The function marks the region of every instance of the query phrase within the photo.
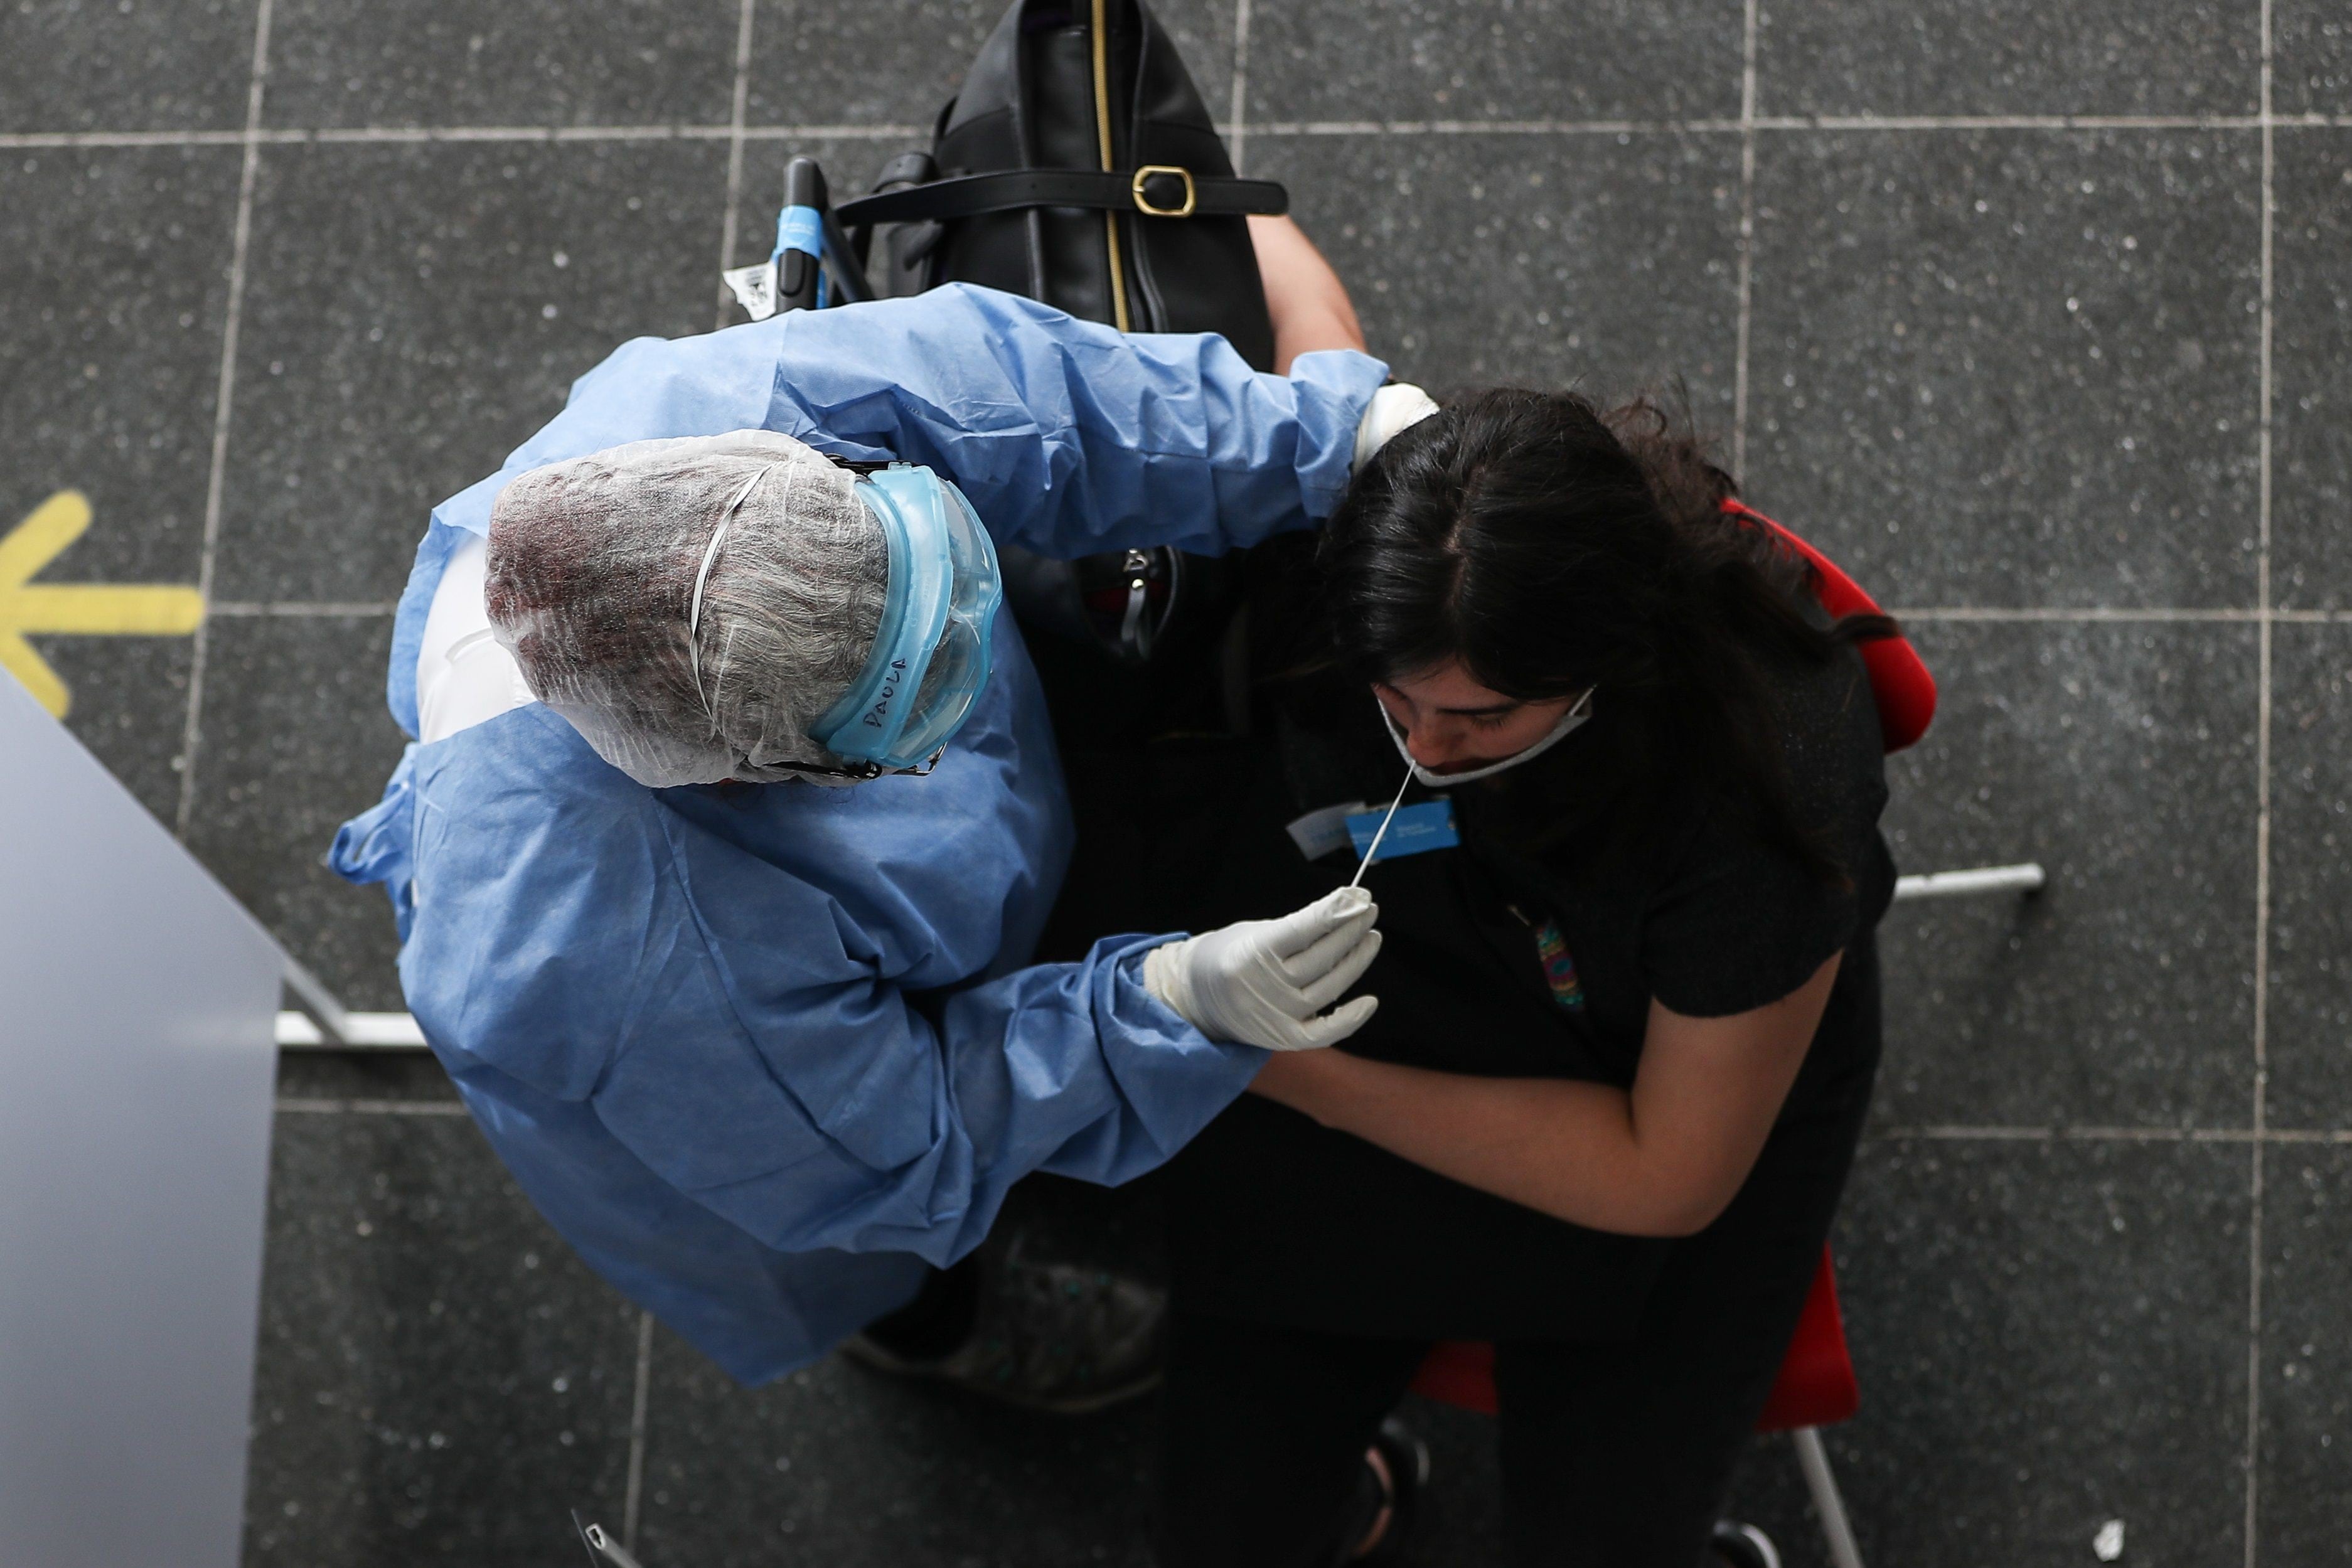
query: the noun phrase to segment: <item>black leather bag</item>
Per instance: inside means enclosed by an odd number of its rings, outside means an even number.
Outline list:
[[[1237,180],[1207,108],[1170,37],[1138,0],[1017,0],[981,49],[957,97],[941,111],[931,152],[895,159],[871,195],[839,209],[844,225],[892,225],[887,291],[911,294],[950,280],[976,283],[1037,298],[1082,317],[1136,331],[1219,331],[1257,369],[1271,369],[1274,342],[1244,214],[1285,212],[1287,194],[1276,182]]]
[[[1273,336],[1244,214],[1285,212],[1287,194],[1277,183],[1237,179],[1204,103],[1171,38],[1139,0],[1017,0],[982,47],[958,95],[940,113],[932,148],[892,159],[870,195],[838,208],[837,219],[865,245],[882,237],[873,279],[881,294],[911,295],[950,281],[984,284],[1132,331],[1219,332],[1255,368],[1272,369]],[[1219,645],[1238,596],[1236,565],[1164,549],[1115,552],[1066,562],[1001,547],[1009,602],[1034,643],[1066,750],[1134,744],[1158,734],[1231,727]]]

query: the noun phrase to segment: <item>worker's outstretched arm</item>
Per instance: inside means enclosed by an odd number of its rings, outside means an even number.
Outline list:
[[[561,719],[535,708],[466,747],[420,752],[409,771],[414,862],[396,869],[414,890],[401,972],[414,1012],[509,1165],[568,1230],[595,1228],[594,1174],[536,1180],[532,1173],[567,1156],[568,1119],[586,1111],[667,1186],[777,1252],[900,1250],[942,1264],[977,1244],[1013,1181],[1039,1168],[1114,1184],[1158,1166],[1244,1090],[1265,1054],[1212,1041],[1145,988],[1140,961],[1157,937],[1109,937],[1083,960],[976,977],[1004,936],[997,901],[929,899],[927,918],[893,911],[908,886],[866,865],[948,837],[909,812],[902,848],[817,790],[761,791],[760,811],[792,813],[805,856],[747,854],[731,843],[751,809],[714,792],[648,792],[604,767]]]
[[[1018,297],[967,286],[948,286],[916,298],[790,317],[779,339],[772,428],[930,465],[955,479],[997,537],[1053,555],[1165,544],[1213,555],[1327,517],[1345,488],[1356,431],[1386,367],[1356,351],[1303,354],[1286,376],[1254,371],[1221,336],[1125,334]]]

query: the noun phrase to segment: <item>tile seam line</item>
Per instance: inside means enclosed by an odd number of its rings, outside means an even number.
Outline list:
[[[2299,1145],[2352,1145],[2352,1128],[2185,1128],[2108,1126],[2038,1127],[2016,1125],[1926,1125],[1891,1127],[1864,1133],[1865,1143],[1959,1142],[2069,1143]]]
[[[2274,41],[2273,0],[2260,0],[2258,78],[2260,184],[2257,456],[2258,503],[2257,602],[2263,614],[2258,632],[2258,687],[2254,851],[2256,861],[2253,921],[2252,1079],[2250,1121],[2256,1135],[2249,1151],[2249,1197],[2245,1437],[2243,1458],[2243,1568],[2257,1568],[2259,1555],[2263,1283],[2266,1100],[2272,816],[2271,780],[2273,712],[2273,632],[2272,564],[2273,509],[2273,349],[2275,193]]]
[[[2352,128],[2352,113],[2257,116],[1884,116],[1758,117],[1750,123],[1738,119],[1268,121],[1220,128],[1255,136],[1309,137],[1359,135],[1731,134],[1819,131],[2241,131]],[[91,148],[293,146],[349,144],[589,143],[604,141],[731,141],[738,133],[731,124],[539,126],[297,127],[262,128],[251,132],[208,130],[0,132],[0,150],[28,151]],[[740,132],[746,142],[787,140],[879,140],[922,137],[926,128],[910,123],[746,124]]]
[[[2177,608],[2173,607],[2004,607],[1929,606],[1889,609],[1887,612],[1900,619],[1922,622],[2189,622],[2322,624],[2352,622],[2352,610],[2286,610],[2247,607]]]
[[[1902,620],[1940,623],[2011,623],[2023,622],[2137,623],[2193,622],[2252,624],[2265,619],[2265,612],[2252,607],[2184,608],[2049,607],[1894,606],[1887,612]],[[219,601],[209,603],[206,613],[219,618],[385,616],[397,612],[397,601]],[[2266,618],[2279,624],[2330,624],[2352,622],[2352,610],[2272,610]]]
[[[463,1102],[452,1100],[415,1101],[294,1096],[279,1096],[273,1100],[273,1112],[282,1114],[339,1114],[410,1116],[465,1116],[469,1113]]]
[[[2277,613],[2256,607],[2217,607],[2208,608],[2080,606],[2074,607],[1924,606],[1890,609],[1887,612],[1901,619],[1922,622],[2199,622],[2254,623]]]
[[[1230,101],[1229,125],[1223,131],[1230,146],[1232,166],[1237,178],[1246,174],[1247,103],[1249,53],[1252,0],[1235,0],[1234,68]]]
[[[1706,117],[1685,119],[1320,120],[1264,121],[1252,126],[1253,134],[1297,137],[1362,135],[1589,134],[1738,134],[1750,132],[2035,131],[2255,131],[2269,123],[2284,128],[2352,125],[2352,115],[2265,120],[2260,116],[1776,116],[1759,115],[1753,119]]]
[[[339,618],[393,616],[397,611],[397,601],[230,601],[208,602],[205,612],[208,617],[240,619],[254,618],[334,617]]]
[[[247,277],[253,211],[261,151],[259,133],[265,91],[273,0],[257,0],[238,191],[234,215],[230,267],[224,313],[221,359],[215,382],[215,405],[196,586],[200,600],[209,600],[216,574],[244,293]],[[209,656],[209,618],[199,619],[192,635],[189,683],[180,754],[180,785],[174,820],[174,836],[184,842],[190,830],[199,762],[204,691]]]
[[[1755,236],[1755,195],[1757,147],[1759,0],[1744,0],[1739,124],[1739,183],[1734,358],[1732,474],[1745,475],[1748,441]]]
[[[367,144],[558,144],[618,141],[730,141],[738,133],[730,124],[656,126],[570,126],[325,127],[259,129],[249,137],[242,131],[0,132],[0,150],[68,150],[76,148],[243,147],[250,141],[266,147]],[[924,135],[923,127],[891,124],[795,124],[743,127],[745,141],[888,139]]]
[[[745,133],[750,66],[756,0],[740,0],[730,115],[727,129],[729,151],[719,266],[722,275],[730,266],[740,226],[740,190],[746,142]],[[717,287],[714,329],[726,327],[730,314],[730,290],[722,277]]]
[[[625,1550],[635,1552],[641,1521],[644,1474],[647,1438],[650,1396],[650,1375],[654,1320],[650,1312],[640,1310],[637,1326],[628,1458],[624,1498],[623,1542]]]

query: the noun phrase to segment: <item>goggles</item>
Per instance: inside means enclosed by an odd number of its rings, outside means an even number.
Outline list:
[[[927,468],[900,462],[861,476],[856,491],[882,527],[890,564],[886,602],[869,659],[842,698],[812,727],[811,737],[834,754],[881,771],[917,768],[936,757],[966,718],[992,670],[992,628],[1003,594],[993,543],[959,489]]]

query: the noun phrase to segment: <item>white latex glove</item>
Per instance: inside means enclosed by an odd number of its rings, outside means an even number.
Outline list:
[[[1143,982],[1150,993],[1212,1039],[1241,1042],[1274,1051],[1327,1047],[1353,1034],[1374,1014],[1377,998],[1359,997],[1327,1015],[1318,1016],[1360,977],[1379,952],[1378,911],[1366,889],[1343,888],[1281,919],[1243,922],[1152,949],[1144,957]]]
[[[1380,448],[1402,431],[1439,412],[1439,407],[1420,386],[1394,382],[1377,390],[1370,401],[1354,440],[1349,472],[1360,470]]]

